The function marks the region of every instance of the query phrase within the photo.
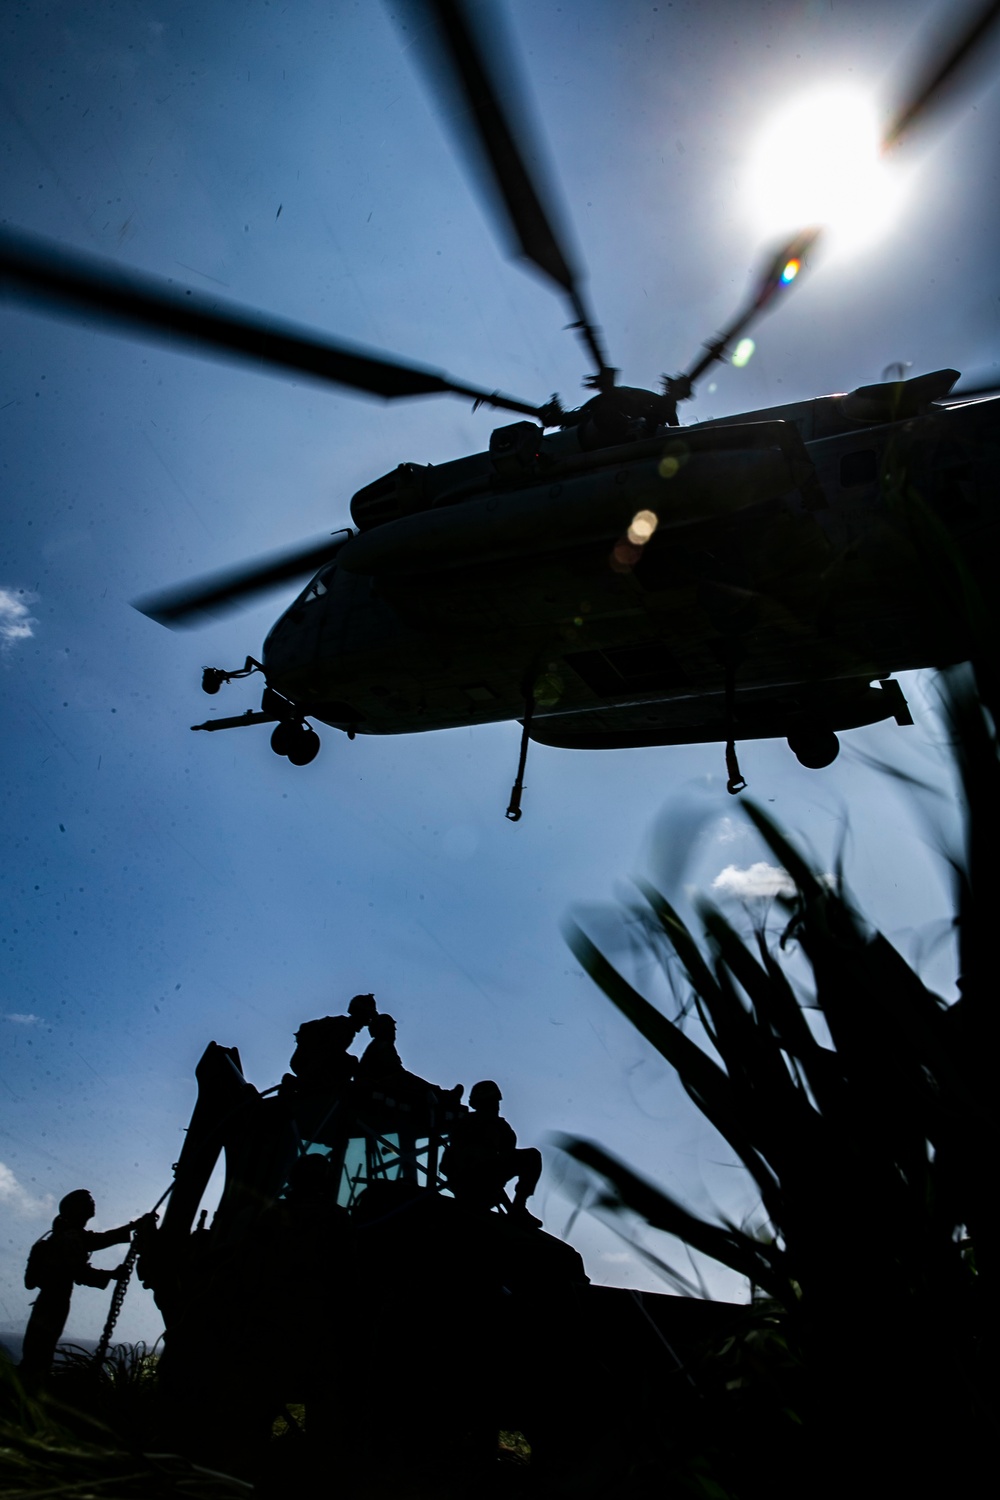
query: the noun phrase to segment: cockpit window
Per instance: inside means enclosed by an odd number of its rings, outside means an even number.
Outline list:
[[[328,592],[329,583],[335,570],[335,564],[324,569],[308,586],[301,596],[298,602],[304,604],[322,597]]]

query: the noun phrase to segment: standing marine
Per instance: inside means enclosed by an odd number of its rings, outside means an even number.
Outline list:
[[[20,1375],[28,1390],[37,1390],[48,1374],[67,1319],[74,1285],[84,1285],[104,1289],[122,1274],[123,1266],[110,1270],[94,1268],[89,1263],[91,1254],[113,1244],[126,1243],[141,1220],[107,1231],[90,1231],[85,1227],[96,1211],[94,1200],[89,1190],[78,1189],[63,1197],[50,1233],[38,1240],[31,1249],[25,1274],[25,1287],[38,1291],[24,1336]]]

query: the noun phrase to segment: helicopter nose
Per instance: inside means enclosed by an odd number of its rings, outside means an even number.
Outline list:
[[[310,630],[302,615],[301,607],[298,602],[275,621],[264,642],[262,653],[262,663],[268,682],[280,691],[290,693],[307,691],[309,677],[314,666],[316,630]]]
[[[262,663],[266,670],[276,667],[287,652],[288,631],[285,624],[288,613],[278,618],[271,627],[264,641],[262,651]]]

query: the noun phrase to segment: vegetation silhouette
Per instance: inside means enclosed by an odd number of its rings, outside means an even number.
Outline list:
[[[745,813],[795,889],[774,898],[786,920],[777,941],[759,924],[747,936],[707,899],[697,900],[694,930],[655,886],[640,884],[642,903],[627,911],[632,933],[667,974],[678,1007],[672,1017],[655,1008],[621,975],[575,922],[566,928],[577,959],[618,1009],[675,1070],[685,1090],[746,1168],[759,1195],[766,1226],[758,1232],[701,1216],[592,1141],[563,1136],[561,1146],[601,1186],[597,1209],[621,1226],[631,1214],[746,1277],[754,1291],[756,1317],[740,1337],[720,1346],[714,1371],[734,1393],[727,1419],[710,1443],[710,1469],[725,1492],[799,1494],[822,1483],[865,1481],[875,1492],[919,1486],[931,1494],[970,1487],[987,1461],[990,1403],[987,1355],[995,1322],[995,1227],[988,1202],[997,1133],[994,1055],[988,1025],[995,990],[1000,794],[995,678],[989,657],[983,666],[948,670],[940,679],[944,716],[960,789],[961,849],[951,851],[960,996],[947,1005],[851,903],[840,867],[833,881],[817,873],[767,814],[749,802]],[[788,972],[793,948],[812,974],[807,994]],[[672,1266],[661,1267],[685,1292],[696,1290]]]
[[[197,1464],[176,1452],[164,1451],[149,1442],[156,1409],[155,1356],[144,1344],[117,1346],[98,1369],[89,1350],[62,1345],[49,1387],[41,1399],[28,1394],[12,1363],[0,1354],[0,1491],[7,1500],[31,1500],[35,1497],[87,1496],[97,1500],[240,1500],[253,1494],[252,1485]]]

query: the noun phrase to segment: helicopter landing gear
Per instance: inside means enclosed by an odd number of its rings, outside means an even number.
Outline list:
[[[318,754],[321,743],[319,736],[310,726],[301,721],[283,720],[275,727],[270,740],[271,748],[276,754],[286,756],[292,764],[302,766],[309,764]]]
[[[274,725],[270,741],[274,753],[287,757],[292,764],[303,766],[312,762],[318,754],[321,742],[317,732],[303,719],[301,708],[269,686],[264,689],[260,711],[247,710],[242,716],[214,719],[191,727],[195,730],[213,732],[228,728],[267,723]],[[206,668],[203,683],[206,692],[216,694],[223,683],[264,669],[248,657],[246,667],[239,671],[227,672],[220,669]]]
[[[830,765],[838,756],[840,747],[838,738],[832,730],[818,726],[813,726],[788,736],[787,742],[800,764],[809,769],[821,769]]]
[[[275,754],[282,756],[287,755],[294,742],[295,736],[300,732],[298,725],[290,721],[282,721],[277,724],[270,737],[270,745]]]

